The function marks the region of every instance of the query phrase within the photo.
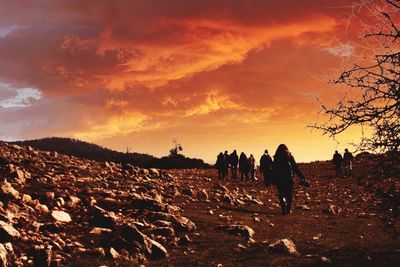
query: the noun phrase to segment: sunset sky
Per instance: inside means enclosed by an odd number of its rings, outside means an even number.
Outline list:
[[[331,158],[335,149],[343,150],[349,142],[358,141],[360,129],[354,129],[338,138],[340,144],[306,127],[318,119],[319,106],[316,96],[328,103],[336,102],[343,94],[342,88],[333,87],[327,83],[357,52],[357,44],[363,18],[358,12],[352,13],[352,0],[217,0],[120,0],[70,0],[46,1],[0,0],[0,140],[30,139],[54,136],[73,137],[121,151],[129,147],[133,151],[160,156],[167,155],[175,137],[184,147],[183,154],[213,162],[220,151],[236,149],[259,157],[266,147],[272,154],[280,143],[286,143],[298,161],[308,161]]]

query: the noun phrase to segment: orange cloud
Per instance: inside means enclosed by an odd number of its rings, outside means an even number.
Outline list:
[[[187,154],[209,159],[223,146],[227,150],[231,144],[240,144],[241,149],[254,149],[265,144],[273,145],[290,138],[297,139],[306,122],[313,119],[316,109],[315,96],[338,97],[339,90],[327,87],[324,79],[315,78],[332,72],[341,61],[341,57],[355,52],[351,46],[338,46],[354,42],[354,32],[350,28],[348,36],[344,31],[349,9],[339,8],[349,4],[346,0],[316,0],[259,1],[212,0],[196,1],[161,0],[147,1],[109,1],[103,0],[26,2],[6,0],[0,2],[0,83],[7,84],[7,89],[0,89],[0,104],[17,95],[17,88],[34,88],[39,98],[29,98],[29,105],[0,108],[1,128],[0,135],[9,139],[34,138],[52,135],[71,136],[100,143],[123,150],[127,142],[135,142],[138,151],[161,155],[168,150],[169,140],[176,137],[187,141]],[[301,134],[299,138],[305,143],[311,135]],[[205,135],[212,141],[203,141]]]

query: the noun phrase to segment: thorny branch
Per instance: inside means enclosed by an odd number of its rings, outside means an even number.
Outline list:
[[[342,72],[332,83],[336,85],[344,85],[347,89],[356,94],[347,94],[332,107],[328,107],[322,104],[322,112],[327,120],[323,123],[310,126],[312,128],[317,129],[334,138],[339,134],[345,131],[350,127],[355,125],[368,126],[374,130],[372,137],[362,137],[358,148],[362,150],[383,151],[399,151],[400,145],[400,35],[399,27],[400,0],[385,0],[379,3],[375,1],[363,1],[352,6],[351,19],[355,16],[355,7],[361,12],[361,7],[368,6],[367,10],[379,20],[378,24],[369,29],[369,33],[364,35],[365,39],[370,42],[374,56],[370,58],[370,63],[365,66],[361,64],[355,64],[347,70]]]

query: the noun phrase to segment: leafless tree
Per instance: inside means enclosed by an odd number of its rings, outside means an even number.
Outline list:
[[[382,0],[368,1],[364,0],[353,6],[353,13],[356,6],[362,12],[368,12],[369,23],[364,25],[365,32],[362,39],[366,53],[357,63],[353,64],[332,81],[334,85],[344,86],[347,90],[343,98],[333,106],[327,106],[321,103],[324,121],[310,126],[334,138],[352,126],[358,125],[372,129],[374,134],[362,136],[358,148],[362,150],[379,151],[379,152],[390,151],[398,152],[400,147],[400,125],[399,121],[400,107],[400,0]]]

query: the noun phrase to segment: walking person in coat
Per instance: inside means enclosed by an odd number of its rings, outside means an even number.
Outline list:
[[[294,174],[298,175],[301,179],[300,185],[309,186],[309,184],[303,174],[299,169],[296,163],[294,158],[289,151],[285,144],[278,145],[278,147],[274,156],[273,169],[273,173],[276,186],[279,193],[279,199],[282,211],[282,214],[287,215],[291,213],[292,200],[293,196]]]
[[[334,155],[333,156],[332,162],[335,168],[335,172],[337,177],[339,177],[341,174],[341,169],[342,159],[343,159],[340,153],[339,154],[337,150],[336,150]]]
[[[273,162],[271,157],[268,153],[268,150],[265,150],[263,155],[261,156],[260,161],[260,170],[263,176],[264,182],[266,186],[268,186],[272,185],[272,172]]]
[[[253,155],[251,154],[250,153],[249,162],[250,178],[250,180],[255,181],[257,180],[256,175],[257,168],[256,161]]]
[[[249,164],[248,159],[244,152],[243,151],[240,155],[239,160],[239,168],[241,175],[241,181],[248,181],[249,177]]]
[[[239,158],[235,149],[230,155],[230,163],[232,179],[236,179],[237,177],[237,171],[239,160]]]

